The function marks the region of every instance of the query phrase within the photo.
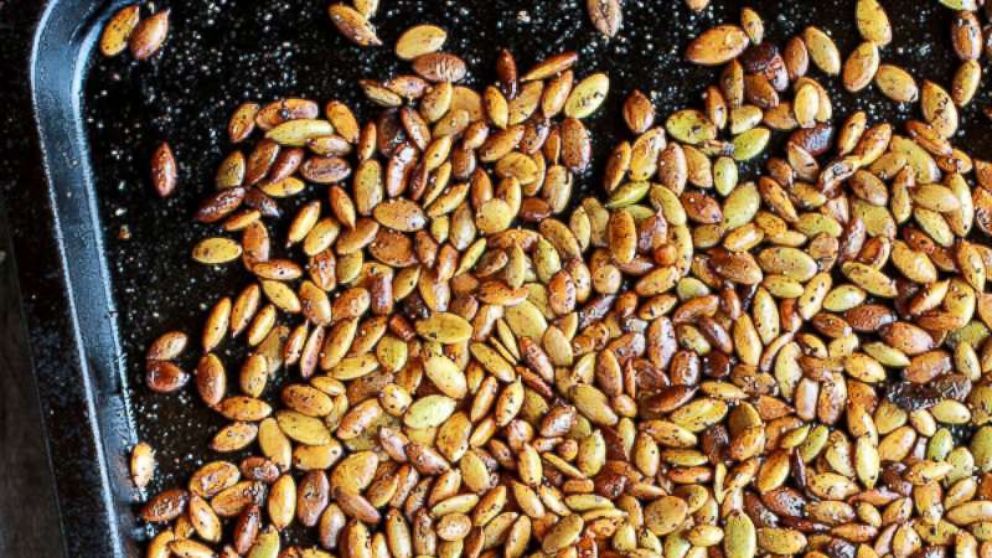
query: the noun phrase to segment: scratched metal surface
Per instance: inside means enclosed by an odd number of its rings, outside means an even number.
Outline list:
[[[141,386],[143,349],[157,333],[175,327],[197,335],[205,310],[217,297],[231,293],[250,279],[240,266],[212,270],[189,261],[190,245],[212,229],[190,221],[198,200],[211,189],[212,172],[229,147],[223,130],[232,109],[244,100],[264,101],[287,95],[346,100],[366,115],[375,111],[359,97],[357,78],[383,78],[406,67],[394,59],[390,48],[359,49],[348,44],[329,24],[324,0],[205,0],[193,2],[171,2],[173,27],[163,54],[141,65],[124,56],[111,60],[95,59],[88,72],[84,96],[87,129],[119,327],[130,386],[129,397],[138,434],[157,448],[161,471],[153,489],[180,483],[200,464],[215,457],[204,448],[222,422],[197,401],[191,390],[171,397],[151,394]],[[595,169],[578,179],[578,195],[600,193],[597,177],[605,149],[626,133],[618,126],[621,101],[633,87],[650,93],[660,114],[699,102],[702,87],[711,81],[713,70],[689,67],[680,57],[690,37],[714,23],[738,20],[741,2],[716,1],[703,15],[689,13],[680,2],[626,1],[624,26],[618,38],[607,42],[590,27],[581,1],[525,1],[383,0],[380,14],[374,20],[386,45],[392,45],[402,30],[416,22],[436,22],[450,31],[447,49],[462,55],[470,65],[470,83],[488,84],[498,47],[511,48],[522,68],[548,54],[571,48],[581,52],[578,76],[601,69],[611,76],[610,100],[589,122],[597,142]],[[883,51],[883,58],[909,67],[916,76],[948,84],[955,67],[948,36],[951,14],[930,1],[886,2],[895,28],[895,42]],[[853,1],[784,1],[751,1],[765,19],[768,40],[779,41],[812,23],[830,31],[845,54],[858,43],[853,20]],[[181,167],[178,194],[165,202],[153,196],[145,174],[150,151],[164,138],[172,145]],[[820,80],[831,85],[837,115],[858,107],[869,111],[872,118],[905,119],[919,109],[897,106],[871,90],[855,98],[839,90],[835,81]],[[992,156],[986,121],[974,108],[989,101],[984,85],[979,100],[965,114],[961,141],[981,155]],[[237,365],[232,355],[226,355],[229,369]],[[119,238],[123,227],[131,233],[128,239]]]

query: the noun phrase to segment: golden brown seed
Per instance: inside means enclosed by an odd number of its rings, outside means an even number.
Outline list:
[[[187,335],[180,331],[170,331],[159,336],[149,347],[146,352],[146,359],[150,361],[164,361],[173,360],[180,356],[185,348],[188,341]]]
[[[813,62],[820,70],[829,75],[836,75],[840,73],[841,69],[841,57],[838,49],[832,38],[822,30],[814,26],[810,26],[805,29],[802,36],[810,57]]]
[[[347,5],[340,2],[329,6],[328,11],[331,20],[342,35],[355,44],[363,47],[378,46],[382,44],[376,33],[375,29],[364,14]]]
[[[122,8],[113,15],[107,22],[101,35],[100,44],[101,53],[108,58],[118,55],[127,48],[130,37],[140,20],[140,6],[136,4]]]
[[[982,73],[981,65],[975,60],[967,60],[960,65],[955,73],[951,86],[951,95],[956,105],[962,107],[968,105],[974,97],[980,84]]]
[[[229,328],[231,312],[232,312],[232,303],[230,297],[224,297],[217,302],[211,310],[205,323],[204,329],[200,340],[205,352],[211,351],[221,343]]]
[[[693,63],[708,66],[721,65],[739,56],[750,43],[747,35],[739,26],[726,24],[708,29],[690,43],[686,51],[686,59]]]
[[[741,26],[747,34],[752,44],[759,44],[763,41],[764,35],[764,24],[759,14],[753,9],[749,7],[744,7],[741,12]]]
[[[874,78],[879,68],[880,59],[877,46],[872,41],[866,41],[855,49],[844,63],[842,79],[845,87],[848,91],[856,92],[868,86]]]
[[[950,137],[958,128],[958,112],[949,94],[939,85],[927,79],[921,88],[920,99],[921,109],[925,119],[944,137]]]
[[[856,18],[858,31],[866,41],[870,41],[883,48],[892,41],[892,30],[890,22],[884,8],[878,0],[858,0],[856,7]]]
[[[256,125],[267,131],[291,120],[302,119],[315,119],[318,115],[319,109],[316,103],[307,99],[299,98],[284,98],[270,103],[261,108],[256,115]]]
[[[654,123],[654,106],[649,98],[638,90],[634,90],[627,98],[623,106],[623,118],[631,132],[637,134],[641,134],[647,131]]]
[[[256,103],[247,102],[242,104],[234,111],[228,124],[228,134],[229,140],[233,143],[239,143],[247,139],[253,133],[256,123],[256,117],[261,107]]]
[[[226,373],[222,363],[218,357],[212,353],[208,353],[200,361],[197,366],[195,379],[197,390],[203,402],[209,406],[213,406],[217,404],[223,399],[226,389]]]
[[[325,108],[325,114],[328,120],[332,125],[336,134],[340,136],[353,145],[358,144],[360,135],[360,128],[357,120],[350,108],[340,101],[333,100],[328,102]]]
[[[875,77],[875,82],[881,92],[894,101],[905,103],[911,103],[916,101],[919,97],[919,90],[914,79],[907,71],[900,67],[890,64],[880,64]]]
[[[607,37],[612,38],[618,33],[622,23],[622,8],[620,0],[586,0],[586,5],[588,14],[593,25],[598,31]]]
[[[395,48],[396,56],[403,60],[413,60],[422,55],[439,51],[443,46],[447,38],[447,33],[441,28],[435,25],[421,24],[410,28],[403,32],[397,41]]]
[[[583,79],[573,88],[564,105],[564,112],[566,116],[579,119],[585,118],[595,112],[606,98],[609,88],[609,78],[603,73],[595,73]]]

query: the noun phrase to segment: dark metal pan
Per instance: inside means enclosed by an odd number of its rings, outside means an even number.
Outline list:
[[[34,367],[42,403],[68,556],[133,557],[150,531],[132,516],[137,495],[127,479],[125,451],[140,437],[157,448],[161,473],[152,489],[177,484],[208,457],[205,448],[219,422],[189,396],[156,397],[141,387],[142,350],[157,332],[176,327],[195,333],[207,305],[248,280],[240,271],[207,269],[189,262],[190,243],[208,230],[190,217],[227,145],[221,131],[231,110],[240,102],[297,94],[323,100],[338,98],[370,111],[360,99],[356,81],[365,77],[383,77],[401,69],[388,48],[361,50],[346,43],[329,25],[325,0],[172,0],[172,31],[163,53],[150,62],[95,58],[92,51],[102,23],[123,1],[53,0],[42,6],[33,0],[9,0],[0,10],[13,26],[4,30],[3,63],[11,78],[2,94],[8,126],[0,163],[4,201],[10,216]],[[624,133],[618,125],[621,99],[634,87],[652,94],[660,114],[697,102],[713,70],[689,67],[680,58],[688,38],[716,22],[738,19],[742,3],[717,0],[704,15],[692,15],[677,1],[625,2],[625,24],[618,39],[606,42],[588,25],[581,0],[487,1],[385,0],[375,23],[390,46],[403,29],[419,21],[439,23],[451,31],[448,48],[463,55],[472,67],[471,81],[487,83],[498,47],[511,48],[523,66],[564,48],[581,51],[580,73],[604,70],[611,75],[611,99],[590,122],[598,144],[596,169],[581,178],[578,195],[599,193],[597,175],[605,148]],[[896,29],[895,43],[882,56],[912,70],[917,77],[948,83],[955,67],[947,32],[951,14],[930,0],[885,2]],[[770,40],[777,41],[813,23],[831,31],[844,53],[856,46],[852,0],[809,1],[750,1],[765,18]],[[178,194],[164,202],[151,194],[146,165],[152,149],[164,138],[171,143],[181,166]],[[900,108],[871,91],[855,99],[834,87],[835,115],[864,107],[873,118],[905,119],[916,108]],[[980,156],[992,157],[992,137],[977,107],[990,101],[986,88],[965,115],[962,142]]]

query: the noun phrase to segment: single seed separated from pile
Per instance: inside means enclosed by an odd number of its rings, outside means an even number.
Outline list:
[[[859,1],[855,17],[866,42],[845,60],[827,32],[811,26],[779,47],[764,41],[763,23],[754,11],[704,32],[687,46],[687,60],[720,69],[700,104],[659,118],[648,96],[635,91],[624,102],[623,117],[633,136],[612,148],[602,179],[605,195],[584,199],[566,216],[573,182],[589,163],[592,141],[581,119],[593,114],[610,89],[606,74],[579,75],[575,53],[554,55],[519,76],[512,54],[497,56],[497,83],[478,92],[456,84],[468,70],[435,29],[413,28],[396,48],[416,73],[360,84],[382,114],[361,124],[344,104],[294,99],[238,107],[228,127],[234,143],[265,137],[226,158],[196,219],[225,231],[198,243],[193,257],[208,264],[239,260],[257,278],[237,294],[216,301],[203,328],[194,382],[201,400],[229,420],[210,445],[217,452],[254,451],[239,463],[221,458],[198,468],[185,488],[170,488],[149,499],[140,516],[168,526],[151,541],[147,556],[354,557],[468,556],[649,557],[794,555],[816,558],[941,556],[978,557],[992,552],[987,526],[992,522],[992,298],[985,290],[992,249],[971,240],[975,229],[992,234],[992,167],[949,142],[960,121],[950,92],[879,61],[892,33],[880,3]],[[825,81],[835,75],[852,92],[874,85],[900,102],[920,101],[920,116],[900,125],[870,121],[864,112],[835,117]],[[178,363],[189,339],[172,331],[147,350],[147,384],[158,392],[176,392],[191,379]],[[279,197],[308,196],[289,222],[286,256],[275,256],[268,224],[282,215]],[[230,383],[217,349],[239,336],[252,351]],[[319,548],[282,547],[280,532],[296,523],[315,529]],[[135,480],[145,483],[154,461],[143,446],[133,456]],[[738,163],[765,156],[769,145],[779,145],[750,181],[741,176]],[[268,385],[275,374],[289,375],[278,395]]]
[[[328,6],[328,13],[332,22],[341,34],[356,45],[363,47],[376,47],[382,45],[374,27],[370,20],[376,13],[378,9],[378,0],[355,0],[351,4],[335,3]]]
[[[605,36],[609,38],[615,37],[619,31],[622,23],[622,6],[620,0],[586,0],[586,8],[590,19],[594,27]]]

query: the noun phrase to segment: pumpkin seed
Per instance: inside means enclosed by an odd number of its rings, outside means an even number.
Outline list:
[[[395,50],[396,56],[403,60],[413,60],[423,55],[439,51],[447,40],[447,34],[445,30],[437,26],[428,24],[422,24],[410,28],[403,32],[396,43]]]
[[[102,54],[107,57],[112,57],[118,55],[126,49],[130,38],[140,20],[140,5],[130,5],[120,9],[109,19],[104,28],[100,40],[100,49]]]

